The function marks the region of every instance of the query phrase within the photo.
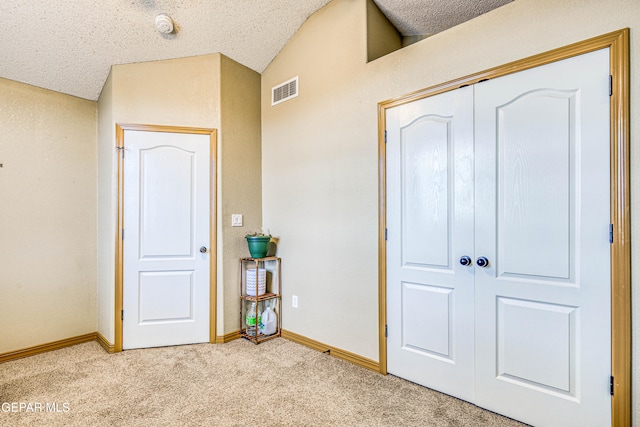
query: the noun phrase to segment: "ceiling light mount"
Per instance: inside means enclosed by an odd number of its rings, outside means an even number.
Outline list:
[[[174,23],[171,17],[165,14],[161,14],[155,17],[155,24],[158,31],[163,34],[171,34],[174,30]]]

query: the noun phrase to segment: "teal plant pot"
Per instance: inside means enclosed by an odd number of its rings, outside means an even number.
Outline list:
[[[270,237],[260,236],[245,236],[248,243],[248,247],[252,258],[264,258],[267,254],[269,247]]]

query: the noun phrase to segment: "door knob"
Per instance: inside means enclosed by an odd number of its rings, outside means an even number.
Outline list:
[[[472,261],[470,257],[468,256],[462,256],[459,261],[461,265],[466,266],[470,266],[472,263]]]
[[[207,247],[203,246],[201,247],[200,247],[199,251],[202,253],[206,253],[208,251]]]
[[[488,267],[489,263],[489,260],[485,257],[479,257],[476,261],[476,263],[479,267],[484,268]]]

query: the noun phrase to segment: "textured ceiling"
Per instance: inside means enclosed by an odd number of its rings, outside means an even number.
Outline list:
[[[0,5],[0,77],[18,81],[92,100],[97,99],[112,65],[191,56],[219,52],[261,73],[307,18],[331,0],[55,0],[39,1],[1,0]],[[434,34],[513,0],[373,0],[404,35]],[[154,18],[161,13],[169,14],[176,23],[176,32],[163,36],[155,29]]]
[[[396,28],[405,36],[423,35],[427,36],[435,34],[483,14],[514,0],[373,0]]]

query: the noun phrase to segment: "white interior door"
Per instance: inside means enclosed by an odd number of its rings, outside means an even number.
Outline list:
[[[210,135],[130,130],[125,130],[124,185],[124,218],[123,349],[209,342],[210,246]]]
[[[490,261],[487,268],[476,268],[476,404],[538,426],[610,426],[611,403],[609,380],[611,373],[610,249],[609,236],[610,210],[609,127],[609,50],[605,49],[478,84],[475,89],[476,239],[475,257],[485,256]]]
[[[608,384],[611,366],[610,306],[609,181],[609,51],[602,50],[399,106],[387,110],[387,363],[389,372],[536,426],[609,425],[612,410]],[[465,267],[458,263],[466,255],[473,262]]]
[[[389,372],[426,386],[469,400],[473,400],[474,340],[474,303],[473,270],[461,265],[457,259],[463,254],[472,255],[474,244],[473,221],[473,88],[469,87],[395,107],[387,111],[387,220],[388,224],[387,259],[387,297],[389,314],[387,352]]]

